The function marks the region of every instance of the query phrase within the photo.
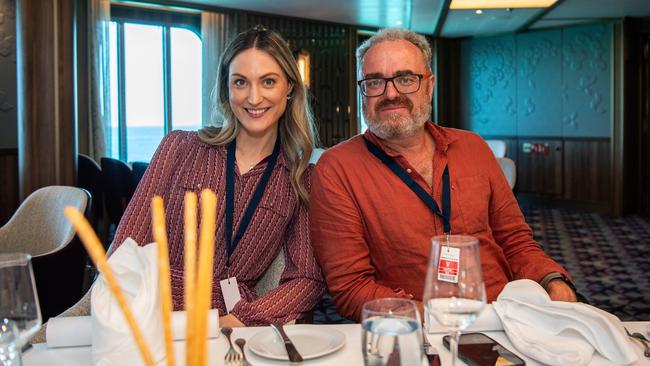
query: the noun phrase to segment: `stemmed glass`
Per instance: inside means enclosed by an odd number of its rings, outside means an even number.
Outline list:
[[[429,314],[433,315],[438,322],[448,329],[452,342],[452,365],[456,365],[458,350],[458,345],[461,332],[475,321],[486,301],[485,289],[483,281],[478,240],[474,237],[461,235],[444,235],[432,237],[432,247],[423,296],[423,300],[425,307],[425,324],[429,323]]]
[[[0,254],[0,364],[4,366],[15,365],[21,365],[20,349],[38,330],[41,325],[41,316],[31,264],[31,258],[28,254],[12,253],[10,254]]]
[[[365,366],[372,366],[419,365],[423,354],[421,324],[416,304],[411,300],[395,298],[383,298],[369,301],[362,306],[362,346]]]

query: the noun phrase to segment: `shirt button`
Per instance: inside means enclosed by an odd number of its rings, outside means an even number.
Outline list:
[[[409,168],[406,169],[407,173],[409,173],[409,174],[413,171]]]

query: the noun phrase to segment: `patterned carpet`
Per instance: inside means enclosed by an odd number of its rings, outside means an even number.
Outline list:
[[[622,218],[614,218],[598,213],[590,213],[561,209],[524,209],[524,213],[534,232],[535,238],[549,255],[564,266],[573,277],[578,291],[585,296],[592,305],[616,315],[622,320],[650,320],[650,217],[630,216]],[[314,323],[333,323],[350,322],[338,315],[330,297],[326,296],[314,310]]]
[[[630,216],[622,218],[613,218],[607,215],[559,209],[527,209],[524,213],[533,230],[536,239],[551,257],[566,267],[574,279],[577,288],[589,301],[592,305],[617,315],[622,320],[650,320],[650,217]]]

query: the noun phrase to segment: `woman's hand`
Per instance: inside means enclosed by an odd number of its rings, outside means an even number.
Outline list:
[[[219,320],[219,327],[232,327],[230,328],[239,327],[245,327],[246,325],[244,324],[232,314],[228,314],[228,315],[220,317]]]

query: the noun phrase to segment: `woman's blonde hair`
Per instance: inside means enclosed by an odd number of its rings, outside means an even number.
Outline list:
[[[221,145],[229,143],[237,136],[240,126],[230,106],[228,80],[230,63],[239,53],[252,48],[264,51],[274,58],[284,72],[292,89],[288,97],[286,109],[278,124],[279,137],[281,141],[283,150],[290,162],[290,180],[296,197],[303,203],[308,203],[308,191],[302,183],[302,177],[308,166],[310,157],[317,139],[313,116],[308,99],[307,91],[302,82],[297,63],[286,42],[278,33],[261,26],[257,26],[247,31],[241,33],[228,44],[220,59],[215,86],[212,92],[213,109],[211,119],[211,126],[199,130],[199,137],[203,142],[214,145]]]

